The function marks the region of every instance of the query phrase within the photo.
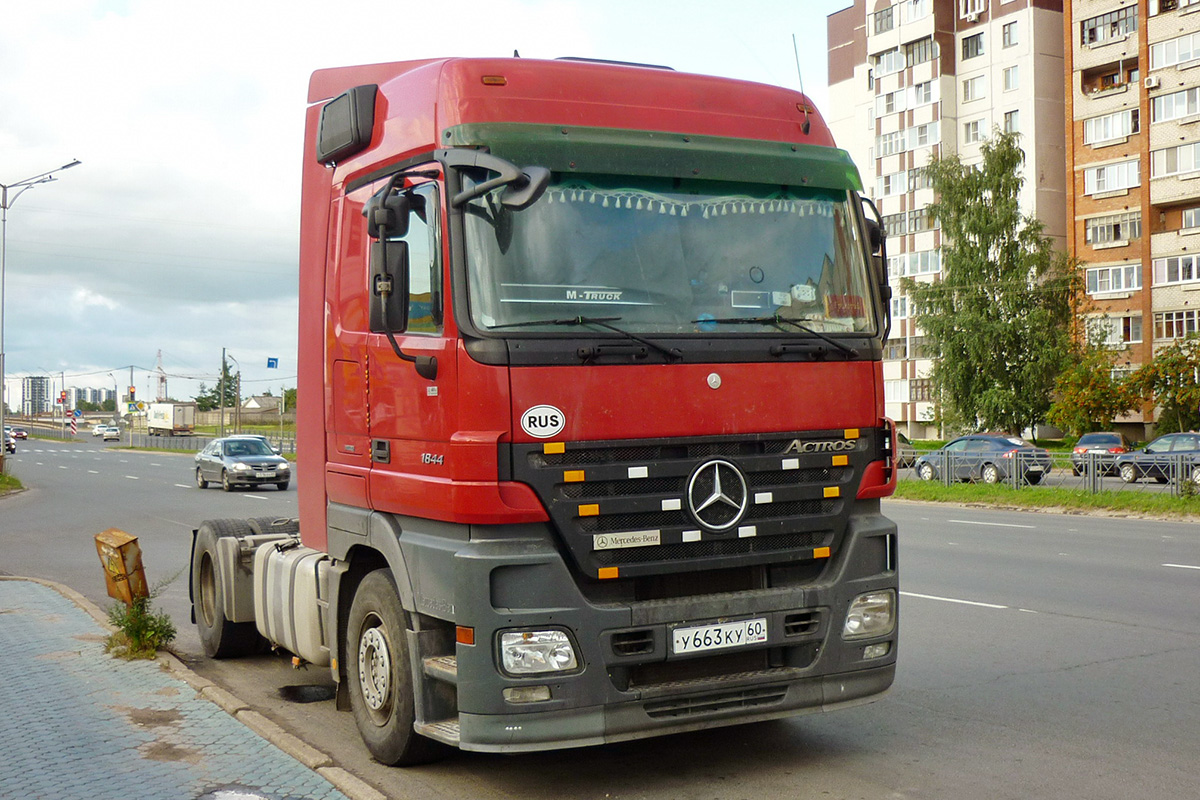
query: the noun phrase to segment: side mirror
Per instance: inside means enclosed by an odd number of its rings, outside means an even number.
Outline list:
[[[394,241],[387,242],[375,241],[370,244],[370,331],[376,333],[402,332],[407,329],[409,270],[408,242]]]
[[[392,194],[393,187],[390,182],[387,187],[374,195],[364,207],[362,212],[367,221],[368,235],[374,239],[380,239],[381,229],[385,229],[390,238],[402,237],[407,234],[412,206],[411,198],[405,194]]]

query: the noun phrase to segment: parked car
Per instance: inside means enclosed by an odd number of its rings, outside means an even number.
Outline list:
[[[1017,473],[1026,483],[1037,484],[1051,471],[1051,456],[1047,450],[1033,445],[1018,437],[1001,434],[974,434],[956,438],[938,450],[923,454],[915,460],[915,469],[918,477],[923,480],[940,479],[949,473],[952,480],[976,481],[993,484],[1009,480],[1010,475]]]
[[[98,424],[92,426],[92,436],[103,436],[108,427],[107,425],[103,424]]]
[[[1082,475],[1093,465],[1100,465],[1102,475],[1118,474],[1115,464],[1118,455],[1131,451],[1130,443],[1121,432],[1093,432],[1082,435],[1076,443],[1070,457],[1073,475]]]
[[[910,440],[903,434],[897,431],[897,441],[896,464],[897,468],[908,468],[914,465],[917,457],[915,449]]]
[[[253,436],[236,436],[213,440],[195,456],[195,479],[197,487],[203,489],[211,482],[220,483],[224,491],[231,491],[237,486],[247,486],[273,484],[281,491],[288,488],[291,471],[289,462],[275,452],[262,438]]]
[[[4,436],[4,448],[7,453],[16,453],[16,440],[11,434],[5,433]]]
[[[1165,483],[1176,478],[1179,471],[1194,483],[1200,484],[1200,434],[1193,432],[1168,434],[1158,437],[1143,448],[1116,457],[1115,468],[1124,482],[1132,483],[1144,477],[1152,478],[1160,483]]]
[[[102,437],[102,441],[120,441],[121,437],[121,429],[117,426],[107,426],[103,432]]]

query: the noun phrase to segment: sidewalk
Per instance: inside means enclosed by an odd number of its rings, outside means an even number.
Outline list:
[[[342,800],[382,796],[327,759],[214,685],[197,677],[170,655],[155,661],[121,661],[103,651],[108,629],[96,619],[103,616],[88,600],[68,589],[39,581],[0,578],[0,759],[0,797],[78,800],[174,800],[201,798],[205,800]]]

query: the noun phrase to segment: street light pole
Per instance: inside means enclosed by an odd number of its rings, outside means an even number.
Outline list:
[[[9,184],[0,184],[0,439],[2,439],[6,409],[5,380],[6,376],[4,358],[4,299],[6,255],[7,221],[8,210],[21,194],[36,185],[56,180],[55,174],[66,169],[79,165],[81,161],[77,159],[56,169],[46,172]],[[4,473],[6,452],[0,444],[0,474]]]
[[[234,361],[238,368],[237,377],[235,383],[235,405],[233,410],[234,428],[235,434],[240,433],[240,390],[241,370],[240,363],[232,354],[228,354],[228,358]]]

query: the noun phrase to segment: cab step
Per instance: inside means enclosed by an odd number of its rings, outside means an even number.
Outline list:
[[[428,738],[456,747],[460,744],[460,724],[456,717],[455,719],[442,720],[429,723],[417,723],[414,727],[418,733]]]
[[[457,657],[452,655],[423,658],[423,665],[424,673],[430,677],[453,685],[457,685]]]

